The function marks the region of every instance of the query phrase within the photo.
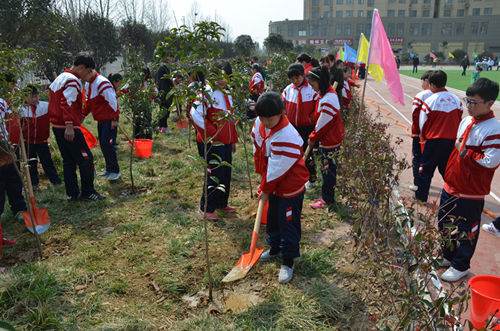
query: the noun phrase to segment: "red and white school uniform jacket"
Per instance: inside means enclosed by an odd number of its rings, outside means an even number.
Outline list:
[[[85,117],[90,112],[95,120],[99,122],[108,121],[117,121],[119,117],[119,110],[116,92],[110,81],[105,77],[99,74],[97,74],[91,81],[85,84],[85,108],[83,112]]]
[[[345,133],[344,123],[340,114],[340,104],[337,95],[331,86],[328,91],[320,99],[317,103],[317,106],[315,114],[317,118],[315,128],[308,138],[314,142],[319,142],[319,146],[323,148],[334,148],[339,147],[343,140]]]
[[[201,101],[195,101],[192,106],[190,114],[193,122],[197,130],[197,142],[204,142],[204,130],[206,129],[207,138],[213,138],[212,142],[225,144],[226,145],[236,143],[238,138],[235,124],[233,120],[228,118],[232,113],[232,105],[233,107],[232,97],[219,90],[209,91],[210,95],[211,103],[207,100]]]
[[[2,119],[4,128],[2,129],[8,134],[4,136],[8,138],[10,143],[15,144],[19,144],[20,140],[20,126],[19,119],[18,115],[12,112],[9,105],[6,100],[0,98],[0,115]]]
[[[412,108],[412,137],[418,137],[420,134],[420,128],[419,124],[420,114],[423,104],[427,99],[429,97],[433,94],[431,90],[423,90],[416,94],[414,98],[413,97]]]
[[[349,84],[348,81],[344,81],[342,91],[341,104],[343,109],[349,109],[351,101],[353,96],[352,95],[351,89]]]
[[[49,113],[50,123],[56,128],[64,128],[66,124],[71,123],[77,128],[80,126],[83,114],[82,109],[82,94],[81,96],[82,85],[79,78],[73,74],[67,71],[65,71],[56,78],[49,86]]]
[[[37,105],[26,105],[22,106],[20,110],[21,122],[23,130],[23,134],[25,139],[27,143],[32,144],[39,144],[46,143],[49,137],[50,133],[50,125],[48,109],[48,102],[39,101]]]
[[[421,140],[425,141],[433,139],[446,139],[455,140],[458,128],[463,113],[461,101],[456,95],[444,89],[441,91],[435,92],[424,101],[420,112],[419,123]]]
[[[495,118],[492,112],[481,119],[474,119],[470,116],[464,118],[461,122],[458,130],[456,147],[452,152],[448,161],[444,179],[445,179],[444,189],[450,194],[459,197],[471,199],[484,199],[484,196],[489,194],[492,180],[496,169],[500,164],[500,121]],[[467,138],[465,142],[463,141],[465,137]]]
[[[264,79],[261,73],[257,72],[252,77],[249,83],[249,89],[251,94],[256,95],[260,95],[264,92],[265,86]]]
[[[282,97],[285,107],[287,117],[294,127],[304,127],[313,126],[315,122],[315,118],[314,114],[316,103],[316,93],[306,80],[304,79],[303,83],[299,86],[295,86],[293,83],[289,85],[283,90]]]
[[[252,130],[252,134],[254,145],[254,155],[256,170],[261,176],[261,183],[259,189],[262,192],[286,198],[293,197],[303,192],[305,188],[305,184],[309,178],[309,173],[305,165],[302,148],[303,141],[297,131],[284,114],[277,125],[271,129],[268,129],[261,123],[259,118],[256,119]]]
[[[5,140],[6,142],[9,138],[8,129],[7,130],[8,125],[7,123],[8,119],[7,118],[11,112],[10,108],[9,108],[7,103],[4,99],[0,98],[0,140]]]

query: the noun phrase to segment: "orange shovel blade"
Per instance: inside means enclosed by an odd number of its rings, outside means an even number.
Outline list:
[[[34,225],[35,223],[35,228],[38,234],[41,234],[47,231],[50,225],[50,219],[47,208],[35,208],[35,218]],[[23,212],[23,217],[26,228],[33,234],[33,225],[30,214],[27,210]]]
[[[255,248],[253,254],[250,252],[245,253],[241,256],[236,265],[221,281],[226,283],[235,281],[244,278],[252,267],[256,264],[264,250],[263,248]]]

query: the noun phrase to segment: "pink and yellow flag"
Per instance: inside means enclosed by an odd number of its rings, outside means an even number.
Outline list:
[[[372,28],[370,42],[370,54],[369,63],[378,64],[383,70],[386,83],[394,101],[404,105],[404,95],[402,86],[400,81],[400,77],[391,45],[388,39],[379,13],[377,9],[375,9],[373,14],[372,23]]]

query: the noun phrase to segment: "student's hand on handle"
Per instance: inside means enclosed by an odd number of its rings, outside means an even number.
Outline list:
[[[67,123],[66,125],[65,134],[64,132],[64,137],[67,141],[72,142],[74,139],[75,134],[74,132],[74,128],[72,123]]]
[[[116,129],[118,126],[118,120],[114,120],[112,121],[111,122],[111,127],[112,129]]]

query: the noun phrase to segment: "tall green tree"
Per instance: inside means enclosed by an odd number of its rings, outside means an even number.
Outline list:
[[[144,57],[147,62],[151,61],[153,57],[156,43],[156,37],[153,32],[144,24],[130,19],[122,22],[122,26],[119,31],[119,36],[121,44],[126,48],[133,47],[140,50]]]
[[[293,50],[293,43],[290,41],[285,40],[280,34],[271,33],[264,41],[264,46],[269,54],[274,53],[282,53]]]
[[[97,67],[98,68],[102,67],[106,63],[115,61],[117,56],[120,54],[121,48],[117,29],[111,20],[105,17],[97,16],[91,12],[87,12],[79,17],[77,22],[79,30],[82,32],[82,38],[84,42],[85,49],[91,51]]]
[[[235,39],[234,43],[234,47],[237,54],[243,56],[247,57],[253,54],[256,48],[256,46],[251,36],[249,35],[240,35]]]

